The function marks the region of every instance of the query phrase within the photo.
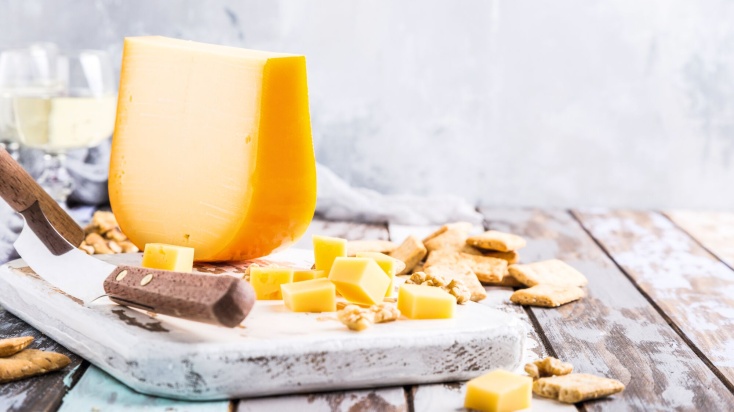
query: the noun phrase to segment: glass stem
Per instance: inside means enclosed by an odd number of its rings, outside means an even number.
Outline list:
[[[73,182],[65,166],[66,156],[64,153],[58,153],[48,152],[44,154],[44,169],[41,175],[38,179],[38,182],[44,190],[50,194],[52,198],[58,202],[62,207],[66,208],[66,201],[73,189]]]

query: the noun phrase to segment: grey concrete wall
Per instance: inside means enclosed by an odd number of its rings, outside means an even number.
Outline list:
[[[554,2],[517,0],[472,1],[236,0],[185,1],[181,0],[0,0],[0,44],[16,44],[36,40],[53,40],[65,47],[102,47],[118,55],[123,36],[157,34],[215,43],[306,54],[308,61],[313,123],[318,159],[352,183],[391,193],[451,193],[491,205],[682,207],[734,210],[734,2],[723,0],[558,0]]]

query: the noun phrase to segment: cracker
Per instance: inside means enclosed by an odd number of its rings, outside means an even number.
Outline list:
[[[410,272],[417,264],[421,262],[428,252],[421,240],[416,237],[411,235],[406,238],[400,246],[388,254],[392,257],[400,260],[405,264],[405,268],[397,274],[400,275]]]
[[[440,276],[447,280],[457,280],[464,284],[469,290],[471,294],[471,300],[477,302],[483,300],[487,296],[486,291],[477,278],[476,274],[464,263],[441,263],[425,268],[425,273],[432,276]]]
[[[487,257],[491,257],[504,260],[509,264],[514,264],[519,262],[519,253],[516,251],[503,252],[495,251],[482,251],[480,255]]]
[[[491,250],[503,252],[514,251],[522,248],[527,245],[525,239],[519,236],[512,234],[493,230],[489,230],[481,234],[472,236],[467,238],[466,243],[475,247],[486,250]]]
[[[582,289],[575,286],[541,284],[525,289],[521,289],[514,292],[510,298],[511,302],[522,305],[538,306],[543,307],[557,307],[584,297],[584,293]]]
[[[468,234],[473,230],[474,225],[468,222],[456,222],[448,224],[442,226],[438,229],[423,239],[423,244],[438,236],[446,232],[448,229],[453,228],[460,230]]]
[[[539,360],[526,364],[524,370],[534,379],[552,376],[558,376],[570,374],[573,370],[573,364],[563,362],[558,359],[551,357],[546,357],[545,359]]]
[[[34,338],[31,336],[25,336],[23,337],[17,337],[4,339],[0,339],[0,358],[11,356],[21,351],[27,347],[33,342]]]
[[[386,240],[358,240],[354,241],[348,241],[347,246],[347,256],[355,256],[357,252],[375,252],[387,254],[395,250],[397,246],[394,242]]]
[[[423,242],[426,248],[430,253],[437,250],[448,250],[457,251],[462,249],[466,243],[468,235],[463,229],[456,227],[450,227],[442,233]]]
[[[482,281],[483,284],[489,286],[496,286],[516,288],[520,288],[520,287],[524,288],[525,286],[510,275],[506,274],[501,281],[496,282]]]
[[[48,352],[32,349],[27,349],[6,358],[0,358],[0,383],[4,383],[42,374],[61,369],[70,364],[70,359],[66,356],[62,354],[53,352]]]
[[[494,258],[474,255],[448,250],[438,250],[430,253],[423,268],[428,268],[437,264],[466,264],[481,282],[501,282],[503,278],[507,273],[507,262],[503,260]]]
[[[623,391],[626,387],[620,381],[588,374],[573,373],[567,375],[542,378],[536,380],[533,384],[533,392],[537,395],[558,400],[558,401],[571,404],[604,397]]]
[[[522,283],[527,286],[534,286],[540,284],[548,284],[574,286],[585,286],[588,282],[584,275],[571,266],[560,260],[554,259],[527,264],[514,264],[509,266],[509,274]]]

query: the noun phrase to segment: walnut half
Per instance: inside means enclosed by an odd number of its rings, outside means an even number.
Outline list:
[[[427,274],[423,272],[414,272],[411,276],[405,283],[412,284],[439,287],[446,291],[456,298],[457,304],[463,304],[469,301],[471,297],[471,293],[467,287],[459,280],[452,280],[448,282],[441,276]]]

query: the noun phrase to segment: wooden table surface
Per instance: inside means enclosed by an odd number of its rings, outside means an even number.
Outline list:
[[[589,280],[586,299],[555,309],[525,308],[509,303],[510,288],[487,287],[489,297],[482,303],[515,314],[528,324],[528,359],[551,355],[572,363],[577,371],[618,378],[628,387],[622,394],[603,400],[568,406],[534,398],[534,410],[584,411],[661,410],[734,411],[734,213],[668,212],[605,210],[480,209],[485,217],[484,227],[520,234],[529,240],[521,255],[522,263],[551,258],[561,258],[583,272]],[[69,354],[74,363],[61,373],[0,385],[0,410],[17,411],[134,411],[248,411],[271,410],[328,411],[434,411],[462,410],[463,383],[364,389],[366,390],[213,402],[183,402],[137,394],[0,308],[0,337],[34,335],[40,348]],[[316,233],[355,239],[390,239],[398,242],[410,234],[425,235],[434,228],[391,225],[371,225],[315,220],[298,247],[310,247],[310,234]]]

